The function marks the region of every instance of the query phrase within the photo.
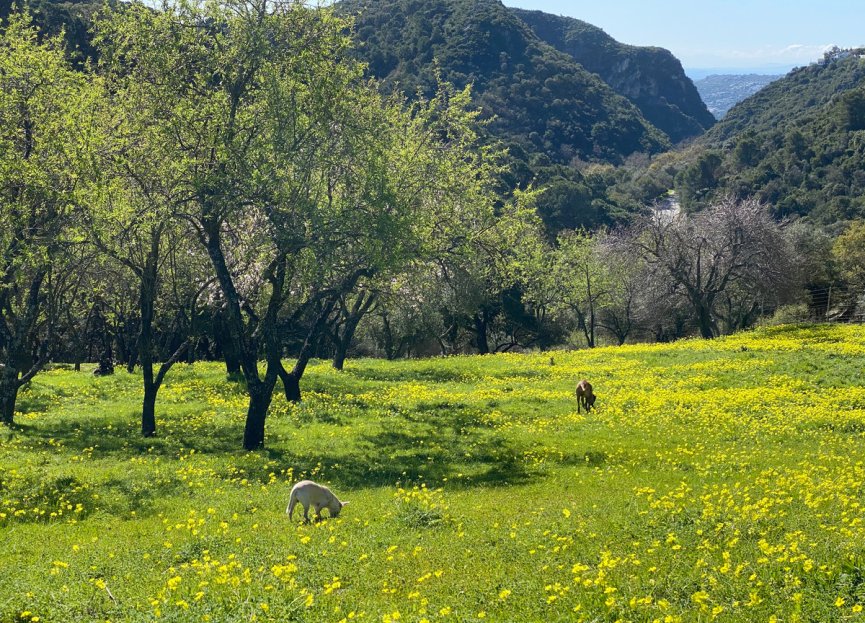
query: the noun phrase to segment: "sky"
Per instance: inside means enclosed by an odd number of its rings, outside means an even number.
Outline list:
[[[686,70],[713,68],[755,70],[759,73],[783,73],[795,66],[805,65],[822,57],[825,50],[834,45],[844,48],[865,46],[865,0],[730,0],[726,1],[678,0],[504,0],[505,5],[548,12],[578,18],[601,28],[620,42],[635,45],[652,45],[666,48],[679,58]]]

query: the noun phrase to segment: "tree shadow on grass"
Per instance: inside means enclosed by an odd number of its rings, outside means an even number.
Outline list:
[[[425,482],[436,483],[448,481],[451,486],[504,486],[526,482],[533,473],[522,458],[522,449],[472,420],[470,415],[448,419],[436,416],[434,410],[420,417],[398,420],[379,433],[361,436],[349,447],[336,451],[324,447],[314,452],[298,452],[289,447],[268,445],[259,453],[246,453],[240,447],[243,426],[203,426],[192,432],[176,431],[168,436],[143,437],[133,413],[127,425],[118,427],[116,420],[96,419],[89,421],[56,419],[52,421],[17,425],[16,432],[48,449],[50,440],[62,440],[63,451],[73,454],[86,453],[91,459],[147,456],[173,457],[192,449],[198,454],[231,459],[231,464],[243,470],[241,475],[251,481],[266,483],[274,471],[273,460],[279,464],[277,471],[291,467],[295,474],[311,474],[317,467],[324,470],[328,478],[350,488],[361,488]],[[135,507],[138,492],[129,490],[130,504]],[[217,474],[225,479],[236,478],[238,472]]]
[[[51,401],[49,395],[42,393],[31,393],[24,395],[19,395],[16,406],[16,410],[22,413],[46,413],[51,406]]]
[[[361,363],[346,368],[342,374],[364,381],[377,381],[389,383],[400,382],[423,383],[429,384],[448,383],[476,384],[481,383],[487,378],[506,379],[547,378],[551,375],[548,369],[511,368],[474,370],[459,366],[452,367],[442,366],[440,360],[434,359],[425,364],[410,360],[394,363],[388,367],[368,366]]]
[[[328,479],[348,489],[427,483],[436,485],[447,481],[449,486],[465,488],[477,486],[505,486],[527,482],[532,475],[518,450],[501,438],[493,437],[486,439],[473,438],[460,442],[455,435],[432,438],[399,431],[386,431],[379,434],[361,437],[355,450],[342,453],[315,452],[300,454],[286,448],[269,448],[264,451],[268,457],[283,466],[293,468],[295,474],[310,474],[322,469]],[[467,449],[471,449],[470,456],[466,456]]]
[[[186,484],[176,477],[155,480],[144,480],[134,481],[126,479],[111,479],[106,481],[101,485],[111,493],[103,503],[105,511],[114,516],[129,516],[134,513],[140,517],[152,515],[155,511],[156,503],[163,498],[174,495],[185,488]]]
[[[505,486],[527,482],[534,473],[523,459],[523,450],[472,418],[472,413],[449,410],[449,417],[433,408],[422,415],[415,413],[386,424],[387,428],[378,433],[359,436],[351,446],[337,450],[324,447],[311,452],[299,452],[284,446],[266,446],[261,452],[249,453],[241,450],[242,422],[235,426],[202,426],[194,431],[175,431],[168,436],[142,437],[136,415],[131,413],[128,425],[117,426],[116,419],[98,418],[88,421],[61,419],[17,426],[17,433],[49,449],[49,440],[62,440],[64,452],[85,453],[91,458],[120,458],[146,455],[172,457],[193,450],[198,454],[231,459],[230,464],[215,475],[226,480],[242,477],[253,482],[268,483],[271,473],[292,467],[295,474],[310,474],[322,469],[328,479],[352,489],[421,483],[438,484],[446,481],[452,487]],[[115,483],[120,494],[129,499],[129,507],[134,510],[142,506],[145,493],[137,490],[120,491],[125,485]]]
[[[86,420],[58,418],[50,421],[41,421],[36,424],[20,423],[15,425],[14,430],[29,440],[47,445],[49,440],[61,441],[65,450],[78,453],[86,451],[92,457],[104,457],[121,455],[134,456],[146,455],[173,456],[184,450],[193,450],[197,453],[217,455],[235,453],[240,450],[243,431],[242,422],[235,426],[201,426],[194,430],[171,430],[172,426],[165,424],[159,427],[154,437],[141,436],[140,413],[132,412],[124,424],[118,425],[116,418],[106,417],[93,417]]]
[[[85,418],[48,418],[20,426],[17,433],[47,449],[57,440],[63,441],[63,452],[86,455],[91,459],[109,458],[120,459],[141,456],[160,456],[174,458],[189,451],[223,460],[215,476],[227,481],[240,479],[268,483],[272,473],[292,468],[295,475],[316,473],[316,468],[323,469],[326,478],[348,489],[425,483],[436,485],[446,481],[451,487],[505,486],[527,482],[537,470],[525,460],[525,448],[482,421],[483,411],[473,406],[458,402],[429,402],[412,410],[395,412],[389,417],[377,420],[380,429],[378,433],[354,436],[347,442],[300,450],[291,447],[290,437],[254,454],[241,450],[243,422],[202,421],[199,410],[191,408],[188,414],[175,410],[170,420],[160,423],[156,437],[144,438],[140,432],[140,413],[133,411],[119,425],[117,416],[89,416]],[[125,486],[115,482],[118,494],[129,499],[129,507],[134,509],[143,505],[139,490],[120,491]]]

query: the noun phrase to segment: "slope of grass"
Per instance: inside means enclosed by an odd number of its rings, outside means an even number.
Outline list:
[[[173,369],[159,402],[160,435],[147,441],[138,436],[139,377],[122,373],[104,379],[60,369],[37,376],[21,400],[18,429],[0,431],[0,621],[622,621],[857,621],[865,601],[865,528],[862,505],[865,473],[865,330],[861,327],[784,327],[717,340],[585,351],[392,362],[352,360],[340,374],[322,362],[309,368],[304,402],[296,407],[277,397],[268,422],[268,448],[255,454],[239,451],[245,402],[241,387],[226,381],[220,365],[201,364]],[[284,513],[291,484],[302,477],[315,478],[351,502],[339,518],[310,525],[289,522]],[[599,396],[596,412],[576,414],[572,387],[581,376],[591,379]]]

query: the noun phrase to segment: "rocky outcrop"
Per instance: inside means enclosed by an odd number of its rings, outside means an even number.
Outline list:
[[[509,9],[528,25],[538,37],[561,52],[566,53],[613,88],[616,92],[630,100],[651,123],[666,133],[674,143],[700,135],[716,121],[703,102],[692,81],[686,76],[679,60],[668,51],[662,48],[632,46],[619,43],[599,28],[576,19],[520,9]]]

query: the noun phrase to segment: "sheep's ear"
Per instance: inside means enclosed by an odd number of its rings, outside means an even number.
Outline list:
[[[349,504],[351,502],[347,501],[342,501],[341,504],[343,507]]]

